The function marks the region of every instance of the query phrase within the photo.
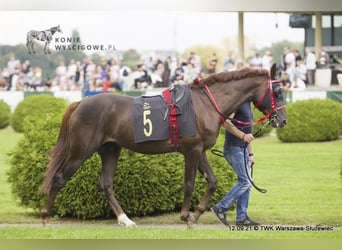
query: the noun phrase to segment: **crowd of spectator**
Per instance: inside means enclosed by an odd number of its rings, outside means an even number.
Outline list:
[[[56,66],[54,77],[51,79],[44,78],[40,67],[32,67],[28,60],[22,63],[13,56],[12,55],[6,66],[0,73],[0,90],[14,91],[18,90],[31,91],[48,91],[71,90],[82,90],[86,91],[97,90],[108,91],[110,88],[121,91],[125,82],[125,77],[129,75],[130,70],[127,66],[121,65],[122,61],[117,62],[113,59],[110,60],[102,59],[99,65],[97,65],[89,58],[84,59],[83,62],[77,62],[73,59],[66,65],[62,60],[57,67]]]
[[[13,56],[11,56],[5,68],[0,71],[0,90],[14,91],[18,90],[31,91],[48,91],[71,90],[96,91],[120,91],[142,89],[156,87],[167,87],[171,84],[176,83],[190,83],[202,73],[201,68],[201,60],[200,56],[191,51],[189,58],[184,58],[177,64],[176,58],[169,56],[164,59],[149,57],[145,59],[134,68],[130,68],[121,60],[110,59],[102,58],[99,64],[95,64],[91,58],[85,58],[82,62],[78,61],[72,60],[66,65],[64,61],[61,61],[55,70],[54,77],[50,79],[44,78],[41,67],[33,67],[28,60],[21,62]],[[215,72],[217,58],[211,58],[211,71]]]
[[[0,72],[0,90],[18,90],[26,88],[31,87],[36,90],[38,85],[39,87],[42,83],[42,69],[39,67],[33,67],[30,63],[30,61],[26,60],[22,63],[13,56],[11,56],[8,62],[6,67]]]
[[[98,64],[95,64],[91,58],[85,58],[82,62],[73,60],[70,60],[67,65],[62,60],[56,68],[54,77],[51,79],[44,78],[42,70],[39,66],[33,67],[28,60],[21,62],[16,59],[14,55],[10,57],[5,68],[0,71],[0,90],[15,91],[15,90],[36,91],[83,90],[84,91],[121,91],[159,87],[167,87],[173,84],[185,84],[193,82],[197,78],[203,78],[206,74],[215,73],[218,62],[216,53],[212,53],[209,59],[205,70],[202,69],[203,62],[200,56],[194,52],[190,52],[189,56],[178,60],[174,57],[168,56],[164,59],[157,57],[147,57],[134,68],[130,68],[121,60],[110,59],[102,58]],[[300,90],[305,89],[307,85],[314,85],[314,72],[317,66],[322,68],[327,67],[329,60],[328,54],[322,50],[317,58],[312,51],[307,50],[304,59],[300,54],[298,50],[288,48],[284,48],[284,52],[282,64],[282,79],[286,88]],[[270,51],[266,51],[262,57],[258,52],[246,63],[241,60],[234,58],[233,52],[229,52],[222,62],[224,71],[236,70],[246,66],[263,69],[269,69],[274,62],[274,58]]]

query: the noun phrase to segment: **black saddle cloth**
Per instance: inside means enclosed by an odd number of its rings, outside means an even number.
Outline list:
[[[134,98],[134,129],[135,143],[157,140],[165,140],[170,138],[169,121],[169,116],[165,115],[169,110],[163,96],[158,94],[157,96],[142,96]],[[188,86],[185,85],[181,86],[182,90],[177,91],[182,93],[181,95],[181,99],[177,100],[176,104],[177,112],[177,119],[179,131],[179,137],[195,136],[196,132],[196,121],[195,113],[193,108],[191,92]]]

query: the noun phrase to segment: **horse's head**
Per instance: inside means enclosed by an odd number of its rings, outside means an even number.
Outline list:
[[[264,89],[263,93],[258,93],[258,97],[254,105],[270,119],[270,123],[272,127],[279,128],[283,128],[287,123],[287,116],[283,99],[281,84],[279,80],[277,80],[277,69],[276,64],[273,64],[270,71],[270,76],[268,80],[266,89]]]
[[[49,29],[53,34],[57,32],[62,33],[62,31],[60,27],[60,25],[53,27]]]

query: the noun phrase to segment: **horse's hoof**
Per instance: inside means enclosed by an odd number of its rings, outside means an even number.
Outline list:
[[[48,224],[49,215],[49,211],[48,213],[47,209],[43,208],[41,211],[41,217],[43,225],[43,226],[47,226],[45,225]]]
[[[120,214],[122,215],[118,216],[118,224],[121,225],[125,226],[126,227],[137,227],[136,223],[129,219],[126,214]]]
[[[49,217],[46,215],[42,215],[41,217],[43,226],[45,227],[48,223],[49,221]]]
[[[190,229],[196,228],[197,224],[193,222],[189,221],[187,223],[187,228]]]
[[[187,228],[193,228],[195,227],[197,222],[194,216],[190,214],[189,214],[184,221],[185,221],[185,222],[187,226]]]
[[[48,224],[48,218],[42,218],[42,223],[44,227]]]

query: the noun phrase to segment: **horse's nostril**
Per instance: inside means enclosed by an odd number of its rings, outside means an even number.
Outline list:
[[[287,124],[287,120],[283,120],[283,124],[286,125]]]

